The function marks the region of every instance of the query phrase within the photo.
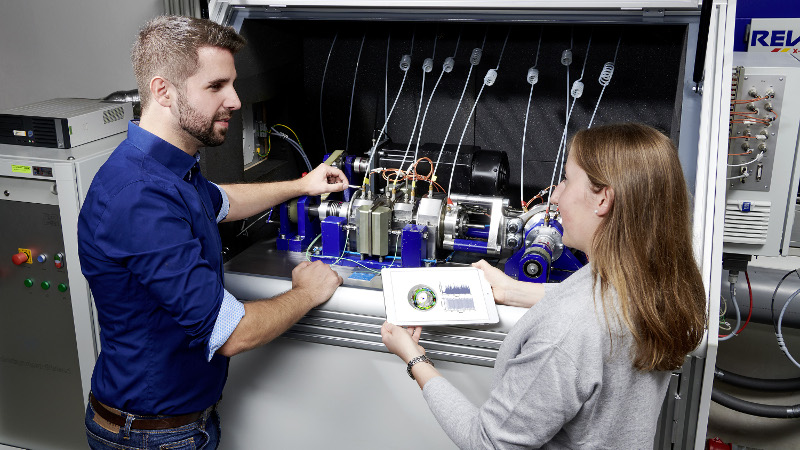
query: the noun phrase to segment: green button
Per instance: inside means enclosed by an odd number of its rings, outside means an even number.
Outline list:
[[[24,285],[27,287],[32,287],[33,283],[33,280],[31,279],[25,279],[24,281]]]
[[[41,288],[45,290],[49,289],[50,288],[50,284],[49,281],[43,281],[41,284]]]
[[[66,292],[68,288],[66,284],[62,283],[60,283],[57,288],[61,292]]]

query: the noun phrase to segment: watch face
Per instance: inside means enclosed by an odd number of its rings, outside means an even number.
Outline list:
[[[424,311],[429,310],[435,306],[437,300],[436,295],[432,288],[425,285],[415,285],[409,292],[409,304],[416,309]]]

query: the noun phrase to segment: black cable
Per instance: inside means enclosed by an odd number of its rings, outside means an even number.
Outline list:
[[[711,397],[712,401],[730,409],[746,414],[760,417],[775,418],[796,418],[800,417],[800,405],[785,406],[779,405],[768,405],[751,402],[743,400],[713,388]]]
[[[715,379],[733,386],[761,391],[773,392],[800,391],[800,378],[778,379],[770,379],[754,378],[733,373],[722,369],[717,366],[714,373]]]

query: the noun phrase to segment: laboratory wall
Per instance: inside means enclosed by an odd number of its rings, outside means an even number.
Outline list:
[[[140,26],[148,19],[164,12],[164,0],[75,0],[63,1],[41,0],[1,1],[0,25],[0,111],[58,97],[102,98],[114,91],[136,89],[129,56],[131,45]]]

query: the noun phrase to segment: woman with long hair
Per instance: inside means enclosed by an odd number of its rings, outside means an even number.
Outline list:
[[[564,231],[563,240],[565,246],[585,252],[590,263],[559,284],[534,284],[514,280],[482,260],[474,265],[484,271],[497,303],[530,308],[509,332],[498,352],[490,397],[482,406],[475,406],[431,365],[419,343],[420,327],[403,328],[384,322],[381,336],[386,347],[410,365],[410,371],[442,428],[460,448],[652,448],[657,420],[667,389],[670,372],[681,367],[687,354],[697,347],[703,337],[706,320],[705,291],[692,249],[690,202],[676,148],[664,134],[642,124],[615,124],[580,131],[571,139],[564,177],[552,194],[551,203],[557,204]]]

